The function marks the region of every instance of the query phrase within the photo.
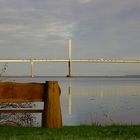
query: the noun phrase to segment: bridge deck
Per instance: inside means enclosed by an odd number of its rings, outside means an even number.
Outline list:
[[[80,62],[84,63],[82,62],[91,63],[140,63],[140,60],[133,60],[119,59],[0,59],[0,62],[4,63],[7,62],[70,62],[68,61],[73,62]]]

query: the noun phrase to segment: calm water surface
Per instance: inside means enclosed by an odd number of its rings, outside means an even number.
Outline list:
[[[44,82],[50,80],[58,80],[61,88],[61,103],[63,118],[63,124],[66,125],[95,124],[93,123],[102,124],[140,124],[140,78],[72,78],[54,77],[20,78],[22,77],[18,78],[14,77],[16,78],[7,78],[2,80],[6,81],[29,82]],[[42,105],[38,105],[39,108]],[[41,122],[40,120],[39,118],[39,122]]]

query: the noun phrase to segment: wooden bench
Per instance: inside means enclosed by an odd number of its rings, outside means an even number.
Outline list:
[[[0,113],[13,113],[11,112],[18,113],[42,113],[42,127],[53,128],[61,128],[62,126],[62,117],[60,103],[60,92],[61,94],[60,88],[57,81],[48,81],[45,83],[23,83],[5,82],[0,82],[0,103],[13,103],[32,102],[44,102],[44,107],[41,111],[41,109],[16,109],[18,108],[14,109],[0,109]]]

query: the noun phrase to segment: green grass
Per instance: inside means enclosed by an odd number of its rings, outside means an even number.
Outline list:
[[[100,126],[94,125],[92,126],[72,126],[64,127],[61,129],[56,129],[38,128],[23,128],[4,126],[0,126],[0,140],[140,140],[140,125],[138,126],[133,126],[135,125],[129,126],[130,125],[122,126],[113,125],[111,126]]]

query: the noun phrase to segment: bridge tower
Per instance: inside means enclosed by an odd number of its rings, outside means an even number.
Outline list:
[[[72,75],[72,62],[71,64],[72,60],[71,62],[72,59],[71,54],[72,42],[69,38],[68,43],[68,52],[69,56],[68,61],[69,59],[68,64],[68,77],[71,77]]]

